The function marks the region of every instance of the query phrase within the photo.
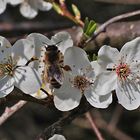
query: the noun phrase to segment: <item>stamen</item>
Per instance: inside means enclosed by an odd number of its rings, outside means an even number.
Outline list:
[[[87,88],[92,84],[94,83],[92,82],[87,78],[84,76],[77,75],[79,76],[75,76],[73,82],[73,86],[81,91],[81,93],[84,93],[85,89]]]
[[[4,62],[2,61],[1,60],[0,67],[0,74],[2,80],[4,78],[2,77],[8,76],[6,75],[13,76],[13,73],[15,64],[14,64],[11,56],[7,57],[9,58],[6,58]]]
[[[0,67],[0,75],[1,77],[4,73],[2,69]]]
[[[130,65],[128,65],[125,63],[120,63],[116,68],[116,72],[120,80],[124,79],[125,81],[126,79],[130,74],[131,72],[129,66]]]

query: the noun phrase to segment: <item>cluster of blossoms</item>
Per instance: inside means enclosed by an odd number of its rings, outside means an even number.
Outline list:
[[[20,13],[25,17],[31,19],[35,17],[36,15],[37,17],[38,11],[38,10],[45,11],[47,11],[51,9],[52,8],[52,4],[49,2],[44,1],[46,0],[0,0],[0,14],[2,14],[6,9],[7,4],[10,4],[14,6],[20,4]]]
[[[46,98],[47,96],[45,92],[38,89],[42,88],[45,89],[47,93],[53,95],[54,103],[57,109],[64,111],[72,110],[80,104],[80,101],[83,95],[87,100],[93,107],[100,108],[107,108],[112,101],[112,91],[115,90],[118,98],[118,102],[128,110],[132,110],[138,108],[140,104],[140,73],[139,69],[140,63],[140,37],[137,38],[125,44],[120,51],[120,52],[115,48],[106,45],[101,47],[98,53],[98,60],[90,62],[85,51],[79,47],[73,46],[73,42],[70,35],[66,32],[59,32],[54,36],[50,39],[43,35],[38,33],[33,33],[29,35],[24,39],[18,40],[12,47],[6,38],[0,37],[0,97],[3,97],[11,93],[15,86],[21,90],[25,93],[37,98]],[[64,56],[64,66],[68,66],[70,70],[66,70],[62,68],[63,76],[62,82],[60,88],[52,88],[51,83],[44,83],[42,77],[43,73],[47,66],[44,62],[46,57],[46,44],[51,46],[56,45],[59,51],[61,51]],[[56,62],[58,65],[60,63]]]

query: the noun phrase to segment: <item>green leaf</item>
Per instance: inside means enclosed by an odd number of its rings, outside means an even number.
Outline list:
[[[91,28],[95,23],[95,22],[91,20],[88,25],[88,27],[86,31],[87,36],[89,32],[89,31]]]
[[[97,60],[98,56],[94,53],[92,57],[93,62],[94,61]]]
[[[98,24],[94,23],[91,28],[90,28],[88,33],[90,37],[91,35],[92,37],[92,35],[95,31],[97,27],[97,25]]]
[[[85,20],[83,30],[84,34],[85,33],[88,27],[89,21],[88,17],[86,17]]]

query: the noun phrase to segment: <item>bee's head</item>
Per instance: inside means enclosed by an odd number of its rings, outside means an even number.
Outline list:
[[[55,45],[57,45],[63,41],[59,41],[58,43],[51,45],[47,45],[49,44],[43,43],[45,44],[44,48],[45,46],[46,51],[57,51],[58,49],[59,48]]]
[[[45,46],[47,52],[48,51],[57,51],[58,49],[56,45],[47,45],[49,46]]]

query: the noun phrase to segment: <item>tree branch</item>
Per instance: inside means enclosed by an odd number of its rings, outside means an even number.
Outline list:
[[[47,99],[38,99],[31,96],[27,94],[25,94],[20,90],[17,88],[15,88],[13,92],[10,93],[10,94],[3,98],[0,98],[0,105],[10,101],[17,101],[22,100],[36,103],[46,106],[53,106],[53,101],[51,96],[46,98]]]
[[[22,107],[28,102],[25,101],[20,101],[11,107],[6,107],[5,111],[4,112],[0,117],[0,125],[1,125],[11,116]]]
[[[92,52],[96,53],[99,50],[102,45],[109,45],[113,47],[115,47],[119,49],[127,42],[139,36],[140,36],[140,31],[139,24],[140,26],[140,21],[132,21],[134,22],[130,21],[132,22],[120,22],[114,23],[110,25],[106,28],[106,31],[99,34],[92,42],[87,45],[85,49],[87,50],[85,51]]]
[[[72,122],[75,118],[83,114],[92,108],[94,108],[86,101],[87,100],[83,97],[79,106],[73,110],[68,114],[57,121],[47,128],[38,136],[36,140],[47,140],[51,137],[56,133],[63,133],[61,132],[63,127],[66,125],[67,125]]]
[[[135,140],[133,138],[124,133],[120,130],[118,128],[112,129],[109,127],[108,126],[107,122],[103,119],[100,113],[96,110],[95,109],[93,115],[96,115],[95,119],[96,117],[96,120],[95,121],[99,128],[103,129],[104,130],[108,133],[112,135],[112,136],[118,140]]]
[[[127,18],[138,15],[140,15],[140,10],[136,10],[138,11],[135,11],[127,13],[114,17],[107,21],[98,28],[94,33],[92,37],[87,40],[83,46],[85,46],[90,42],[96,38],[100,33],[105,31],[105,30],[109,25],[113,23],[121,20]]]
[[[101,134],[94,121],[92,117],[90,112],[88,112],[84,115],[86,115],[86,117],[90,123],[90,124],[98,139],[99,140],[104,140],[104,139]]]
[[[111,3],[116,4],[127,4],[125,5],[132,4],[136,4],[134,5],[139,4],[140,4],[140,0],[116,0],[118,1],[114,0],[93,0],[96,2]]]

